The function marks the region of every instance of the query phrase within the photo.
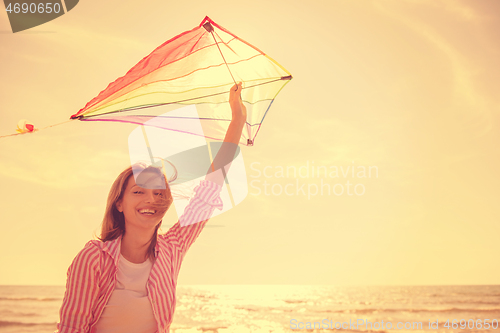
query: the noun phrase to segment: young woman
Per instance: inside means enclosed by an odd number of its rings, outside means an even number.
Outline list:
[[[215,209],[222,209],[222,202],[219,196],[224,180],[224,174],[221,169],[227,170],[235,154],[246,119],[246,109],[241,100],[241,83],[231,88],[229,100],[232,112],[232,119],[222,146],[204,180],[194,189],[195,193],[178,222],[163,236],[157,233],[163,217],[173,201],[167,182],[160,169],[139,165],[133,165],[122,172],[114,182],[109,194],[100,240],[89,241],[76,257],[68,270],[67,283],[56,332],[63,333],[161,333],[168,332],[173,319],[176,301],[176,284],[182,261],[187,251],[200,233]]]

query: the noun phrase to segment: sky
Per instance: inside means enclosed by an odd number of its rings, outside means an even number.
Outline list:
[[[65,15],[37,27],[13,35],[5,12],[0,13],[0,136],[14,133],[18,120],[28,119],[39,128],[65,122],[103,89],[166,40],[199,24],[206,15],[228,30],[259,48],[287,69],[294,77],[273,102],[253,147],[241,147],[248,180],[248,196],[237,207],[213,218],[185,257],[178,284],[455,285],[500,284],[500,205],[500,154],[498,150],[500,115],[500,3],[494,0],[469,1],[405,0],[358,1],[149,1],[145,2],[84,0]],[[68,266],[87,242],[98,234],[110,185],[129,162],[127,139],[136,126],[126,124],[72,121],[34,133],[0,139],[0,268],[0,285],[64,285]],[[161,231],[165,232],[176,222],[176,211],[170,210]]]

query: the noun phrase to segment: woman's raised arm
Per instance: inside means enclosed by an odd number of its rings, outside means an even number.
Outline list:
[[[237,150],[238,146],[246,120],[247,115],[246,108],[241,99],[242,82],[241,82],[231,87],[229,101],[232,112],[232,119],[225,136],[224,141],[211,166],[205,178],[205,179],[213,182],[221,186],[223,185],[225,177]]]

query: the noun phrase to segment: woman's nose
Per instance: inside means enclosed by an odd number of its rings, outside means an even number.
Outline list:
[[[150,190],[146,192],[146,201],[149,202],[154,202],[155,200],[154,192],[151,190]]]

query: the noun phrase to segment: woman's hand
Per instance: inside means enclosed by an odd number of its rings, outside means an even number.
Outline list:
[[[232,88],[231,87],[229,101],[232,112],[232,121],[236,121],[238,123],[242,125],[246,122],[247,114],[246,108],[241,99],[242,83],[235,84]]]

